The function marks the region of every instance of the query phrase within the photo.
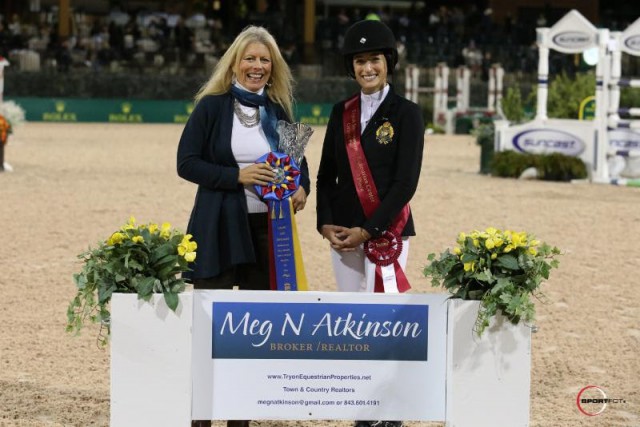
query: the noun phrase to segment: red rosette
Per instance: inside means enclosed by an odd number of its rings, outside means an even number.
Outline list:
[[[393,264],[399,257],[401,253],[403,245],[401,237],[392,231],[386,230],[380,237],[367,241],[364,245],[364,251],[368,259],[373,263],[379,266],[387,266]]]

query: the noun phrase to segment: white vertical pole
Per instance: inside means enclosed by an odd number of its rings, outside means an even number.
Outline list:
[[[420,71],[418,67],[417,66],[413,66],[411,70],[412,89],[413,97],[412,101],[415,103],[418,103],[419,85],[419,79]]]
[[[408,64],[405,69],[405,96],[407,99],[412,101],[413,99],[411,75],[411,70],[413,66],[412,64]]]
[[[405,96],[407,99],[416,103],[418,102],[419,69],[413,64],[409,64],[405,69]]]
[[[620,47],[621,32],[611,32],[608,47],[611,54],[611,61],[610,86],[607,88],[603,86],[600,91],[609,94],[608,112],[615,120],[619,119],[619,114],[618,114],[620,99],[620,88],[618,84],[621,77],[621,59],[622,53]],[[596,79],[601,74],[600,63],[604,58],[600,57],[596,69]],[[596,108],[598,107],[596,103]]]
[[[469,67],[464,67],[463,76],[463,87],[464,111],[467,112],[470,108],[470,77],[471,73]]]
[[[440,102],[442,82],[442,64],[437,64],[435,69],[434,90],[434,98],[433,119],[433,123],[437,124],[439,119],[441,102]]]
[[[0,56],[0,105],[3,101],[4,83],[4,68],[5,66],[9,66],[10,63],[4,58]]]
[[[495,107],[497,110],[497,106],[500,105],[503,94],[503,86],[504,70],[501,64],[494,64],[495,68],[496,88],[496,94]]]
[[[609,179],[609,172],[608,168],[607,155],[609,147],[608,128],[607,124],[608,120],[608,112],[612,106],[612,102],[616,102],[616,117],[619,100],[619,89],[617,85],[620,75],[620,69],[616,69],[615,60],[612,60],[612,56],[618,53],[618,60],[620,57],[620,50],[615,39],[610,39],[609,29],[600,29],[598,32],[598,62],[596,66],[596,80],[595,127],[594,131],[595,145],[595,157],[593,163],[593,167],[592,180],[596,180],[601,182]],[[620,38],[620,33],[617,33],[617,42]],[[612,80],[615,80],[615,86],[612,86]],[[612,95],[611,103],[609,100],[610,93]],[[616,101],[612,100],[614,96],[618,99]],[[608,51],[611,48],[613,52]]]
[[[539,52],[538,77],[537,100],[537,104],[536,119],[543,120],[547,118],[548,79],[549,77],[549,53],[548,40],[549,28],[537,28],[537,40]]]
[[[442,65],[442,84],[441,107],[441,111],[446,112],[448,108],[448,93],[449,73],[449,69],[445,62]]]
[[[495,97],[496,89],[496,69],[494,65],[492,65],[489,70],[488,92],[487,111],[491,113],[495,112],[495,105],[496,101]]]
[[[463,96],[463,73],[464,67],[460,65],[456,70],[456,109],[458,113],[464,113],[463,104],[464,103]]]

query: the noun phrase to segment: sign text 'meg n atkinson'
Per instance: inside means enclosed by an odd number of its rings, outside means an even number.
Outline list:
[[[213,302],[212,311],[212,357],[238,359],[306,359],[427,361],[427,342],[429,305],[280,303]]]

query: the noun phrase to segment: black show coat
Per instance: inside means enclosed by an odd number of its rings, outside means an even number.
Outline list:
[[[378,236],[389,227],[404,205],[410,201],[416,190],[421,169],[424,141],[424,123],[420,106],[396,94],[391,86],[389,92],[369,122],[361,136],[361,144],[374,180],[381,203],[370,219],[366,219],[355,188],[345,145],[343,125],[343,114],[346,100],[334,105],[329,121],[323,145],[321,160],[317,177],[317,228],[319,232],[323,225],[338,225],[351,228],[359,226],[367,230],[373,237]],[[384,144],[376,139],[376,131],[386,122],[390,122],[394,132],[391,142]],[[403,237],[415,235],[413,219],[411,214],[402,232]]]

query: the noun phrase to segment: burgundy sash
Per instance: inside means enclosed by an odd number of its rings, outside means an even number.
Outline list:
[[[345,143],[353,179],[358,197],[366,217],[370,218],[380,204],[378,192],[360,142],[360,98],[358,93],[346,102],[343,117],[343,122]],[[402,242],[401,233],[408,220],[410,211],[408,203],[402,209],[390,226],[379,238],[371,239],[364,244],[364,249],[368,259],[376,265],[375,276],[374,292],[384,292],[382,267],[393,264],[395,275],[396,285],[399,292],[404,292],[410,289],[410,285],[398,261],[402,248]]]

